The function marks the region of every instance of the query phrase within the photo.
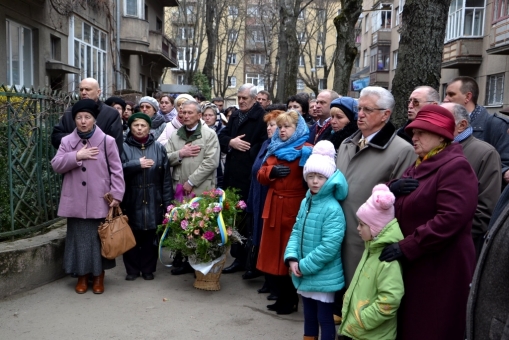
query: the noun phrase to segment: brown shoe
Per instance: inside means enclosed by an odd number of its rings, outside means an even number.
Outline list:
[[[342,317],[339,316],[334,314],[333,317],[335,325],[340,325],[342,322]]]
[[[96,294],[102,294],[104,291],[104,277],[105,273],[103,270],[100,276],[94,276],[93,281],[93,293]]]
[[[83,294],[87,292],[88,288],[88,273],[87,275],[79,276],[78,275],[78,280],[75,289],[76,293],[81,294]]]

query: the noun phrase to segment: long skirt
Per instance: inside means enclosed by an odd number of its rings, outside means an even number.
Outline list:
[[[100,276],[103,270],[114,268],[116,264],[115,260],[110,260],[106,259],[101,256],[101,245],[98,233],[98,228],[100,224],[104,219],[89,219],[67,218],[67,231],[64,255],[64,269],[66,273],[76,273],[81,276],[92,273],[93,276]]]

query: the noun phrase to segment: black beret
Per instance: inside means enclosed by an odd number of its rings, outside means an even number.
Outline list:
[[[82,112],[87,112],[91,114],[96,120],[99,113],[99,107],[96,101],[95,101],[91,99],[82,99],[74,104],[72,108],[72,113],[73,121],[76,117],[77,113]]]
[[[104,103],[109,106],[113,106],[115,104],[119,104],[123,108],[124,112],[126,108],[126,103],[122,98],[116,97],[109,97]]]

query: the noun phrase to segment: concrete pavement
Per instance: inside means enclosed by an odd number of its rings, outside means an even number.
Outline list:
[[[125,280],[125,270],[120,256],[117,260],[117,267],[106,272],[105,285],[105,294],[95,295],[90,291],[81,295],[74,293],[74,287],[77,279],[68,276],[30,291],[0,300],[0,340],[88,339],[205,339],[209,340],[240,339],[302,339],[303,329],[303,316],[301,304],[297,313],[281,316],[267,310],[266,305],[273,302],[266,300],[267,294],[257,294],[256,289],[260,288],[263,282],[262,278],[246,281],[242,280],[241,273],[221,275],[221,290],[217,292],[200,291],[192,287],[194,279],[192,274],[172,276],[169,269],[159,263],[154,281],[145,281],[141,277],[132,282]],[[232,261],[229,257],[227,264]]]

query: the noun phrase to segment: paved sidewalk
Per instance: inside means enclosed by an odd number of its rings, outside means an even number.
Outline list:
[[[97,296],[90,291],[81,295],[75,293],[74,288],[77,278],[66,277],[31,291],[0,300],[0,340],[88,339],[196,339],[205,340],[254,339],[302,339],[303,329],[303,317],[301,304],[297,313],[281,316],[267,310],[266,305],[273,302],[266,300],[267,294],[257,294],[256,289],[260,288],[263,282],[263,278],[246,281],[242,280],[241,273],[221,275],[221,290],[217,292],[200,291],[192,287],[194,279],[192,274],[172,276],[169,269],[159,263],[154,281],[145,281],[141,277],[132,282],[125,280],[125,270],[120,256],[117,260],[117,267],[106,272],[105,285],[105,293]]]

